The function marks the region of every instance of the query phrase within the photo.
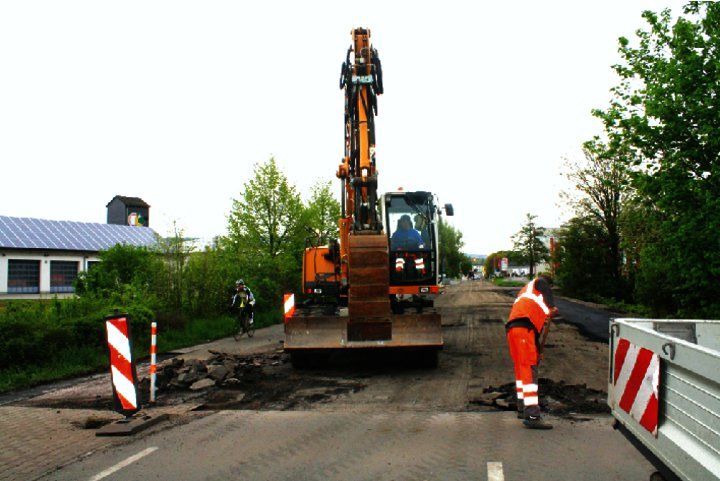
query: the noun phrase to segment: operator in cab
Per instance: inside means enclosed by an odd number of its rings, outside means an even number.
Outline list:
[[[507,338],[510,354],[514,364],[517,398],[518,418],[523,419],[524,426],[531,429],[552,429],[553,426],[542,419],[539,403],[538,370],[538,365],[540,358],[538,350],[542,332],[548,328],[549,320],[557,315],[558,311],[555,305],[549,277],[541,274],[524,286],[519,292],[511,310],[506,326]]]
[[[424,249],[424,244],[423,239],[419,232],[413,228],[413,224],[409,215],[405,214],[399,218],[397,229],[391,237],[391,246],[392,250],[406,250],[411,251]]]

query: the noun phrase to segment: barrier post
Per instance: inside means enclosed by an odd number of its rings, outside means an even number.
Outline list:
[[[140,400],[137,389],[138,381],[135,366],[132,357],[132,340],[129,315],[117,313],[105,318],[106,333],[110,362],[110,374],[115,410],[126,418],[104,426],[96,431],[96,436],[124,436],[134,434],[156,423],[168,418],[167,412],[152,416],[133,416],[141,409]],[[156,326],[153,321],[152,330],[151,362],[154,367],[156,353],[155,348]],[[152,382],[151,393],[154,389],[154,382]]]
[[[156,391],[157,351],[157,322],[153,321],[151,324],[151,335],[150,358],[150,393],[149,400],[151,404],[155,402]]]

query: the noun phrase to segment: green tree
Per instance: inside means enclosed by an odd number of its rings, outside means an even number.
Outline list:
[[[589,230],[580,227],[588,227],[591,219],[602,229],[598,232],[594,229],[592,234],[598,244],[603,247],[603,259],[595,268],[588,271],[589,276],[595,276],[598,282],[603,279],[602,292],[606,295],[617,297],[626,291],[622,274],[623,254],[621,250],[620,219],[622,207],[630,192],[628,171],[626,166],[628,153],[626,149],[611,149],[597,137],[583,144],[584,159],[580,161],[567,161],[565,175],[573,184],[575,195],[568,194],[564,195],[575,208],[577,222],[570,225],[571,230],[565,232],[576,234],[583,232],[589,235]],[[580,267],[569,264],[577,260],[584,264],[585,260],[573,255],[565,256],[560,268],[575,272]]]
[[[636,42],[623,38],[619,39],[621,60],[614,68],[621,81],[612,91],[613,97],[608,109],[593,111],[604,123],[611,148],[622,146],[631,152],[632,184],[649,222],[657,234],[653,242],[645,244],[640,251],[637,290],[640,300],[652,306],[661,302],[664,311],[687,316],[708,316],[720,314],[720,297],[706,295],[720,280],[720,194],[720,136],[717,131],[720,121],[720,4],[709,2],[691,2],[684,10],[684,15],[673,21],[669,9],[658,14],[647,10],[643,15],[649,28],[638,30]]]
[[[541,262],[549,260],[549,251],[540,238],[544,235],[544,228],[538,227],[535,223],[536,216],[532,215],[529,212],[526,216],[526,221],[520,230],[512,237],[515,251],[519,253],[521,262],[529,263],[529,276],[532,278],[535,272],[535,265]]]
[[[439,247],[439,253],[441,261],[441,271],[448,277],[459,277],[464,264],[469,264],[469,258],[461,252],[464,245],[462,238],[463,234],[459,230],[441,219],[438,225]]]
[[[237,270],[257,295],[259,309],[279,307],[282,292],[295,288],[300,281],[301,260],[304,235],[303,230],[304,209],[299,193],[278,168],[275,159],[271,158],[265,163],[256,165],[251,179],[245,183],[239,198],[233,201],[233,207],[228,219],[228,236],[220,242],[228,250],[230,261],[235,263]]]
[[[133,285],[138,289],[149,293],[154,292],[155,281],[163,268],[163,263],[151,249],[123,244],[118,244],[106,250],[99,253],[100,263],[94,266],[88,271],[81,272],[76,282],[76,292],[80,295],[92,295],[100,297],[109,297],[125,285]]]
[[[233,199],[233,207],[228,220],[228,238],[238,249],[251,251],[263,257],[273,259],[288,253],[288,249],[296,239],[301,222],[303,207],[300,196],[295,187],[278,168],[275,159],[271,158],[265,163],[256,165],[252,177],[244,186],[239,199]]]
[[[179,228],[176,222],[173,222],[171,234],[167,237],[158,239],[157,250],[161,255],[164,261],[164,268],[159,270],[156,289],[163,305],[178,317],[184,306],[185,294],[188,288],[185,275],[188,260],[195,247],[192,240],[185,238],[183,229]]]
[[[617,293],[613,277],[613,260],[608,254],[608,239],[605,227],[597,217],[589,215],[572,217],[561,229],[560,234],[561,242],[553,260],[559,264],[555,277],[556,282],[563,289],[563,293],[580,298],[599,301],[606,297],[614,297]]]
[[[305,220],[307,226],[314,232],[316,232],[321,243],[326,243],[332,239],[337,239],[339,234],[338,229],[338,220],[341,214],[340,209],[340,204],[332,194],[330,182],[318,182],[311,188],[311,196],[307,204]]]

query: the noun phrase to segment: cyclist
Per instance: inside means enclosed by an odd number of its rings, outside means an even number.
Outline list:
[[[245,284],[243,279],[238,279],[235,284],[235,292],[232,298],[231,309],[238,309],[241,301],[241,297],[245,297],[246,301],[244,309],[249,319],[249,325],[253,325],[254,321],[254,311],[255,299],[250,289]]]

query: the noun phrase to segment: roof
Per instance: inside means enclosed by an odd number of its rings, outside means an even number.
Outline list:
[[[151,228],[108,224],[48,220],[32,218],[0,216],[0,248],[85,251],[94,252],[107,249],[121,243],[136,246],[151,246],[156,244],[156,234]]]
[[[122,202],[127,206],[138,207],[144,207],[148,208],[151,206],[145,202],[145,201],[138,197],[130,197],[117,195],[105,206],[108,207],[116,198]]]

